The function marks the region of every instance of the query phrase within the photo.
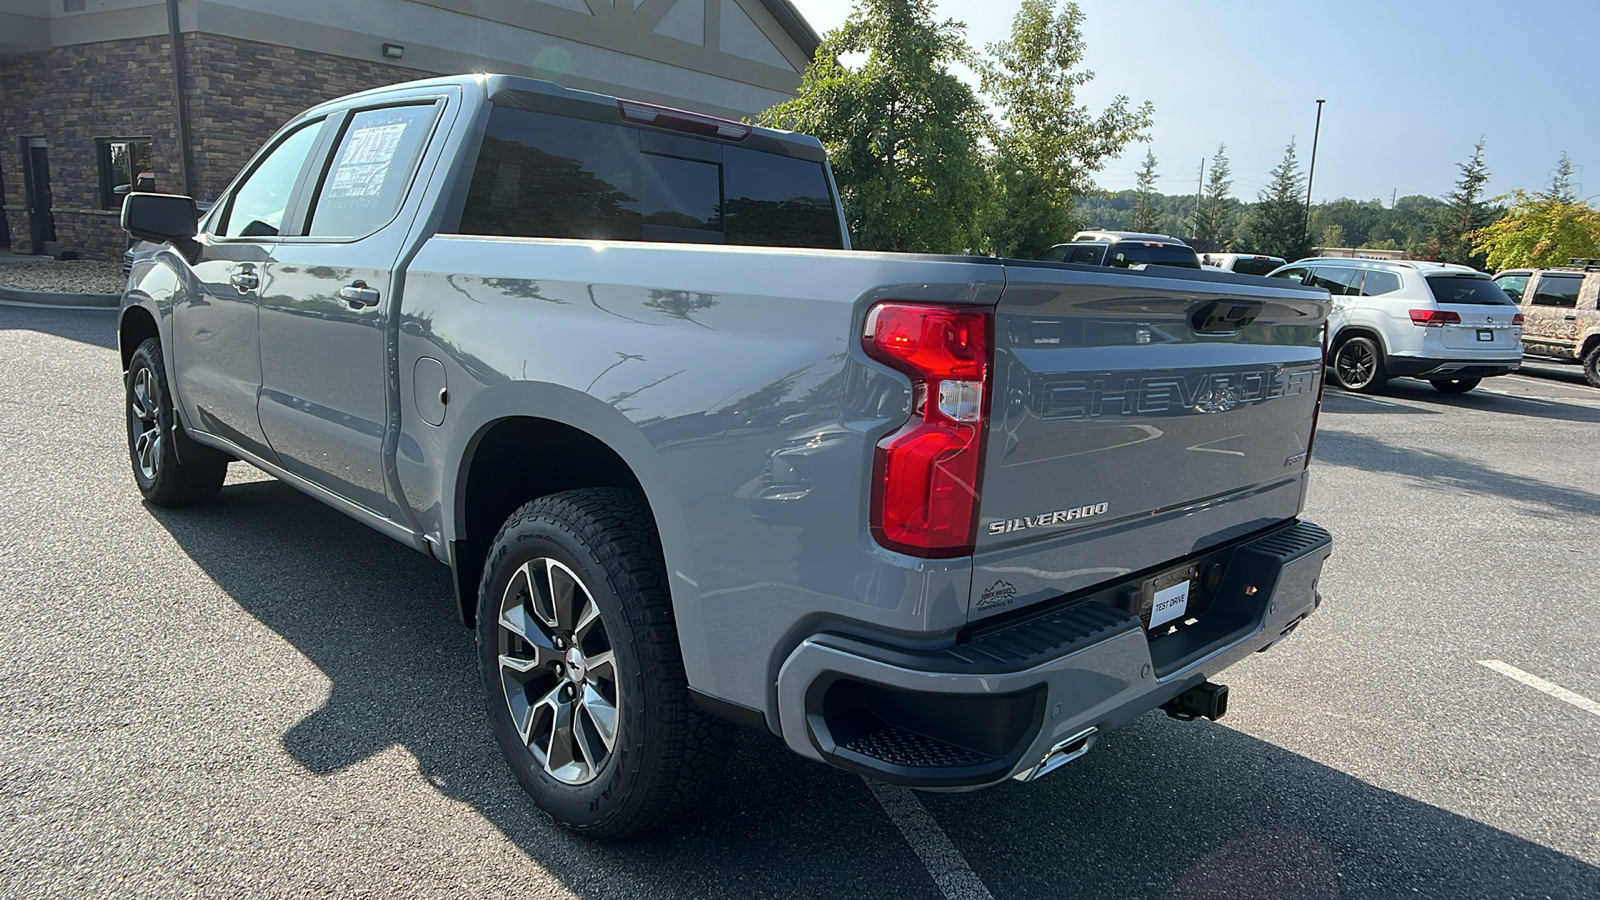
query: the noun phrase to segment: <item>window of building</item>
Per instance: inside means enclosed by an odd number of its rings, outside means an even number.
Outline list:
[[[155,181],[151,140],[147,138],[111,138],[97,141],[101,187],[101,204],[103,209],[120,209],[127,193],[131,191],[155,191]]]

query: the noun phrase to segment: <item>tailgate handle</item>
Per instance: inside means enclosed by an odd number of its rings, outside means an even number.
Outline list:
[[[1226,299],[1218,299],[1205,304],[1194,311],[1189,318],[1195,333],[1208,334],[1231,334],[1248,325],[1262,312],[1265,304],[1261,301]]]

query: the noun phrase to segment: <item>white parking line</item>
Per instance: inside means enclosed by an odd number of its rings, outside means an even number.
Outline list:
[[[1388,407],[1399,407],[1401,404],[1380,400],[1360,394],[1339,391],[1326,393],[1324,397],[1344,397]]]
[[[1552,401],[1503,393],[1494,391],[1480,390],[1479,393],[1481,393],[1503,398],[1516,400],[1546,406],[1553,406],[1557,404]]]
[[[962,855],[910,789],[863,778],[869,789],[913,849],[947,900],[993,900],[993,896],[967,863]]]
[[[1482,665],[1503,675],[1595,715],[1600,717],[1600,704],[1590,699],[1496,659],[1477,661]]]

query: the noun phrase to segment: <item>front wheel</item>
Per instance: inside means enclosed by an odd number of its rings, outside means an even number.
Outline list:
[[[1596,342],[1582,358],[1581,363],[1585,379],[1590,386],[1600,388],[1600,342]]]
[[[664,565],[649,510],[635,494],[604,487],[553,494],[522,506],[505,523],[490,549],[479,590],[477,629],[480,668],[494,734],[515,776],[537,805],[562,825],[592,837],[619,838],[650,829],[697,803],[721,769],[729,746],[724,726],[701,711],[690,699],[679,648]]]
[[[1454,395],[1464,394],[1472,390],[1481,383],[1481,378],[1464,378],[1460,379],[1430,379],[1430,384],[1437,390],[1445,394]]]
[[[183,426],[177,421],[165,372],[161,345],[158,338],[149,338],[140,344],[131,356],[125,380],[125,397],[128,447],[136,484],[147,501],[161,507],[180,507],[203,503],[215,498],[226,478],[227,460],[208,451],[202,458],[185,463],[179,461],[175,448],[175,433]]]
[[[1387,382],[1381,350],[1371,338],[1356,336],[1343,341],[1334,353],[1333,368],[1336,382],[1346,390],[1365,393],[1373,393],[1382,389]]]

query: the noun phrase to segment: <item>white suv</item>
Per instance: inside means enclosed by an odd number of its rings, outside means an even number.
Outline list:
[[[1329,319],[1329,361],[1336,383],[1351,391],[1376,392],[1392,377],[1413,377],[1428,380],[1435,388],[1450,395],[1471,391],[1485,377],[1507,374],[1521,365],[1523,316],[1516,305],[1485,273],[1463,266],[1431,262],[1312,257],[1283,267],[1270,274],[1328,290],[1335,303]]]

